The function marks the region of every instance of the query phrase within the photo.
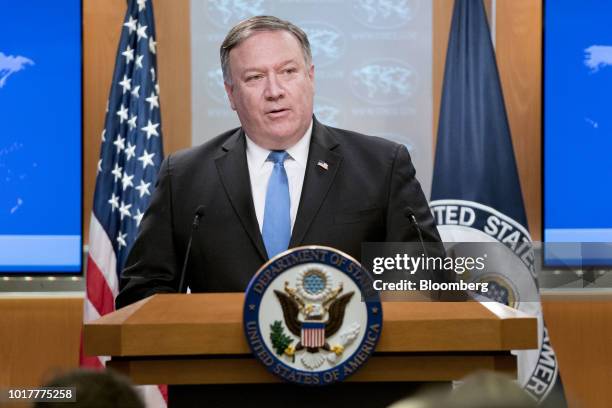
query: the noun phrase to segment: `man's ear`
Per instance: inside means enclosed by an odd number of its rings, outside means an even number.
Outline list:
[[[314,64],[311,64],[310,67],[307,72],[308,72],[308,77],[310,81],[313,93],[315,90],[315,84],[314,80],[315,74],[315,69]]]
[[[229,99],[231,108],[235,111],[236,109],[234,102],[233,93],[233,85],[231,85],[224,81],[224,85],[228,98]]]

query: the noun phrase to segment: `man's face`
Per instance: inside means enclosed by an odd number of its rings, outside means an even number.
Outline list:
[[[299,41],[291,33],[284,31],[262,31],[254,34],[230,51],[229,59],[232,84],[224,83],[232,107],[237,113],[241,123],[246,132],[253,141],[262,147],[274,150],[285,149],[292,146],[304,135],[311,121],[313,112],[314,76],[314,65],[307,68]]]

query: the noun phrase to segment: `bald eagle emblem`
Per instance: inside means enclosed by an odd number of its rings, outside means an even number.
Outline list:
[[[354,292],[344,293],[342,283],[333,288],[332,278],[330,273],[316,268],[312,268],[300,273],[297,278],[296,287],[292,288],[289,282],[285,281],[283,290],[273,290],[282,308],[284,322],[289,331],[300,339],[295,346],[289,345],[283,350],[279,350],[294,361],[298,354],[302,363],[306,368],[313,369],[320,367],[326,360],[333,365],[343,352],[345,347],[359,335],[360,327],[358,323],[353,323],[345,330],[340,333],[337,344],[330,345],[327,339],[335,335],[342,327],[347,306],[354,296]]]

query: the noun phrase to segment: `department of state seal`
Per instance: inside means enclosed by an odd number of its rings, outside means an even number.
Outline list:
[[[246,292],[244,310],[244,327],[247,341],[255,357],[273,373],[287,381],[310,385],[323,385],[341,381],[358,370],[373,352],[382,330],[382,310],[378,294],[373,290],[370,276],[355,260],[339,251],[326,247],[311,246],[292,249],[275,257],[263,266],[252,279]]]

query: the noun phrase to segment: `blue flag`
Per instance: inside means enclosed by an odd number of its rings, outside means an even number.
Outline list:
[[[528,227],[499,76],[484,7],[481,0],[455,0],[447,54],[430,204],[444,242],[460,241],[501,242],[516,252],[517,245],[521,245],[533,253]],[[538,317],[539,349],[517,352],[519,382],[530,395],[541,402],[550,397],[555,399],[555,406],[565,406],[557,361],[543,321],[540,302],[520,300],[539,300],[537,281],[532,256],[520,256],[525,268],[511,268],[507,276],[491,274],[479,278],[495,287],[496,300]],[[561,388],[552,392],[557,385]]]
[[[439,123],[431,199],[460,198],[481,203],[501,211],[526,227],[527,223],[505,107],[487,20],[481,1],[456,1],[448,47]]]

